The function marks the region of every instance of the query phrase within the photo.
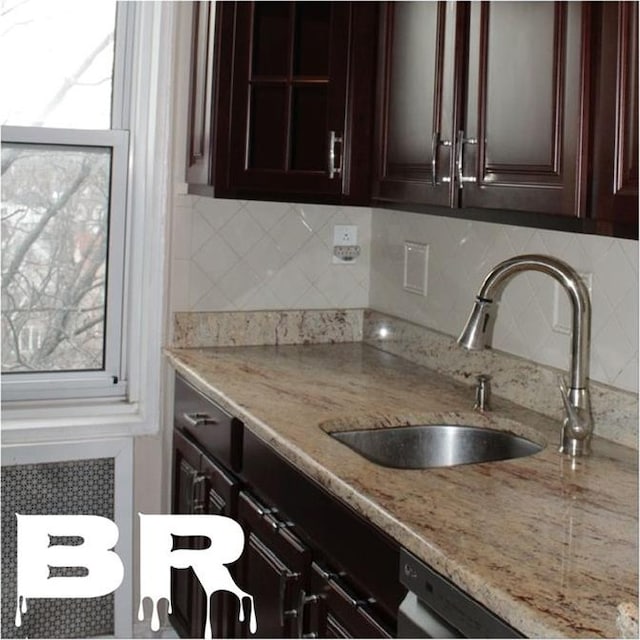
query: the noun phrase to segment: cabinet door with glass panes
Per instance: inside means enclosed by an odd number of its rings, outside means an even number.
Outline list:
[[[368,162],[361,161],[371,140],[376,7],[371,3],[329,2],[219,2],[220,68],[233,67],[229,86],[219,84],[217,105],[215,194],[219,196],[285,196],[340,201],[343,197],[366,200],[369,187]]]

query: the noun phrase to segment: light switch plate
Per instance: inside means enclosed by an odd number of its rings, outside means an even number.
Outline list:
[[[423,296],[427,296],[428,268],[429,245],[410,242],[404,242],[404,277],[403,288],[407,291]]]

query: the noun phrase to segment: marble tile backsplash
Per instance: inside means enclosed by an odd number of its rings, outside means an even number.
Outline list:
[[[476,292],[487,272],[501,260],[520,254],[537,253],[555,256],[568,263],[581,274],[590,274],[592,286],[592,318],[590,379],[638,393],[638,245],[636,241],[503,225],[391,210],[374,209],[372,219],[371,267],[369,307],[453,336],[458,334],[467,319]],[[569,365],[570,341],[566,327],[570,304],[565,292],[557,290],[554,280],[544,274],[529,272],[519,274],[505,287],[497,313],[492,345],[495,349],[566,371]],[[429,245],[429,265],[426,297],[403,290],[404,246],[405,240]]]
[[[559,257],[590,278],[593,314],[590,367],[590,379],[634,392],[638,391],[638,241],[633,241],[456,219],[391,210],[253,201],[225,200],[178,194],[175,199],[172,241],[171,312],[210,312],[345,309],[375,309],[455,337],[468,316],[475,293],[489,269],[501,260],[522,253],[541,253]],[[559,369],[569,367],[568,299],[549,276],[533,272],[519,274],[504,290],[497,314],[492,346],[498,350]],[[426,297],[403,289],[405,240],[430,246]],[[355,265],[334,265],[331,260],[333,225],[356,224],[362,253]]]
[[[173,311],[220,311],[298,309],[362,308],[368,305],[371,209],[363,208],[216,199],[178,194],[175,198],[172,242],[171,307]],[[357,224],[359,244],[363,252],[354,264],[332,264],[333,238],[333,225]]]

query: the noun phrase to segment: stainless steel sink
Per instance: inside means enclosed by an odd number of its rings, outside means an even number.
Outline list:
[[[540,451],[543,447],[523,437],[504,431],[464,425],[445,425],[441,424],[344,431],[331,433],[332,436],[372,462],[389,467],[407,469],[419,469],[460,465],[510,459],[531,455]]]

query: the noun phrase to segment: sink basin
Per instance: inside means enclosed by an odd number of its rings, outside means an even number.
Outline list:
[[[372,462],[388,467],[406,469],[420,469],[452,466],[509,459],[527,456],[539,452],[543,447],[523,437],[504,431],[464,425],[441,425],[423,425],[374,429],[364,429],[336,432],[331,433],[332,437],[345,444]]]

